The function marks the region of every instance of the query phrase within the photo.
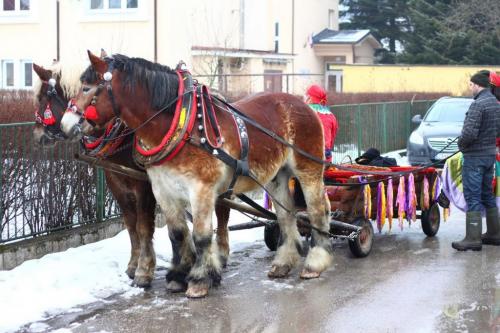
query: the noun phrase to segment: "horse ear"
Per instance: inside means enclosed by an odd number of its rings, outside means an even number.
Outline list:
[[[93,54],[92,52],[88,50],[87,52],[88,52],[89,59],[93,67],[96,71],[96,72],[100,74],[104,74],[106,72],[107,68],[107,63],[102,59]]]
[[[33,63],[33,69],[40,79],[44,81],[48,81],[51,77],[52,79],[52,71],[46,69],[41,66],[40,66],[35,63]]]
[[[106,51],[102,48],[101,49],[100,58],[103,59],[107,57],[108,55]]]

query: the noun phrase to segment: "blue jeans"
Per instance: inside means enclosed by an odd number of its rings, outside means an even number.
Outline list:
[[[493,156],[464,156],[462,172],[464,198],[467,204],[467,211],[482,211],[483,207],[487,209],[496,207],[496,200],[492,186],[494,166],[496,158],[493,154]]]

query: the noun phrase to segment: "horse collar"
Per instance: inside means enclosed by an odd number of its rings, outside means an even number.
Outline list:
[[[176,71],[179,81],[178,97],[173,119],[169,129],[158,146],[149,149],[142,146],[141,142],[135,137],[134,159],[139,166],[146,167],[150,165],[157,165],[170,160],[176,156],[184,145],[189,140],[196,116],[196,110],[198,97],[195,93],[194,86],[194,82],[188,70],[178,69]]]

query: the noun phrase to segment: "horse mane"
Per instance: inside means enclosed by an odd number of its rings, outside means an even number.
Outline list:
[[[150,101],[150,105],[153,109],[158,110],[170,103],[178,96],[178,87],[179,83],[177,73],[169,67],[156,63],[154,63],[142,58],[131,58],[121,54],[115,54],[110,58],[105,58],[108,63],[113,61],[114,68],[120,71],[123,75],[124,87],[132,92],[135,85],[141,85],[149,96]],[[80,80],[83,82],[97,82],[97,75],[92,66],[89,66],[85,72],[81,76]]]
[[[58,77],[60,85],[64,95],[64,99],[69,99],[73,97],[77,94],[81,87],[80,78],[80,74],[84,69],[84,65],[72,62],[67,63],[59,61],[46,68],[52,71],[54,77]],[[36,103],[37,96],[41,93],[42,82],[38,76],[39,75],[34,75],[34,82],[33,87],[35,102]]]

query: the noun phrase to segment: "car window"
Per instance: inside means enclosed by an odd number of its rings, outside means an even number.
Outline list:
[[[473,100],[471,99],[451,99],[449,100],[441,100],[434,103],[425,116],[424,121],[431,122],[463,122],[465,118],[466,113]]]

